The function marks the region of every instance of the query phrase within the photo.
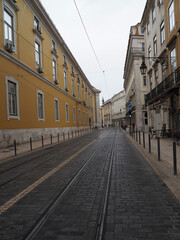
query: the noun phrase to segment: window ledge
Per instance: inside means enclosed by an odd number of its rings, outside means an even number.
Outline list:
[[[34,35],[35,34],[38,36],[41,41],[44,40],[44,39],[41,33],[35,28],[33,28]]]

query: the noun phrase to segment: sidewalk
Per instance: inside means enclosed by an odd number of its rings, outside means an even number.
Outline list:
[[[80,131],[75,133],[74,131],[73,134],[69,132],[69,137],[68,134],[60,135],[58,140],[58,135],[56,136],[54,136],[53,135],[52,140],[50,136],[42,139],[38,141],[33,141],[32,139],[32,151],[31,150],[30,140],[28,143],[22,144],[17,144],[16,148],[16,152],[17,156],[21,155],[25,153],[27,154],[32,152],[33,151],[36,151],[42,148],[45,148],[53,146],[51,145],[57,144],[61,142],[66,141],[73,138],[80,136],[81,136],[90,132],[90,130],[83,130],[85,131]],[[0,149],[0,163],[5,162],[15,157],[15,147],[13,146],[9,146],[11,147],[1,148]]]
[[[158,160],[158,156],[157,139],[155,138],[151,138],[151,153],[149,153],[149,147],[148,134],[145,134],[145,149],[143,146],[143,136],[141,132],[141,144],[139,144],[139,135],[138,136],[138,141],[136,141],[136,136],[135,138],[129,135],[129,132],[127,132],[127,136],[129,139],[141,154],[148,162],[151,166],[161,178],[166,185],[178,200],[180,201],[180,167],[179,169],[180,163],[180,146],[176,145],[177,172],[177,175],[174,175],[173,156],[173,139],[171,138],[160,138],[160,161]]]

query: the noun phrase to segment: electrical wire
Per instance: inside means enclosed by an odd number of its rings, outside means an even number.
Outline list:
[[[79,10],[77,4],[75,0],[74,1],[74,3],[76,8],[81,21],[87,37],[88,39],[94,54],[100,68],[102,72],[104,71],[101,65],[96,53],[90,38],[84,23]]]

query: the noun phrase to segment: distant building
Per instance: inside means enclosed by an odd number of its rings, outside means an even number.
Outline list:
[[[126,114],[125,103],[125,92],[123,89],[122,91],[116,94],[111,98],[112,108],[112,122],[113,126],[122,126],[123,122],[125,119]]]
[[[104,103],[102,106],[102,126],[104,127],[108,127],[112,126],[112,106],[111,99],[110,99],[105,102]]]
[[[130,31],[128,44],[125,63],[124,70],[124,87],[125,91],[126,111],[126,122],[129,127],[135,124],[135,128],[139,131],[146,130],[148,125],[147,124],[147,111],[145,105],[145,94],[147,94],[148,90],[147,82],[146,77],[141,75],[140,68],[142,61],[142,59],[145,53],[144,32],[143,26],[139,23],[136,25],[131,27]]]
[[[64,132],[86,128],[100,126],[100,116],[99,95],[100,91],[94,88],[88,80],[47,13],[39,0],[34,1],[28,0],[20,0],[16,1],[10,0],[2,0],[0,6],[0,13],[1,17],[0,26],[0,104],[0,146],[7,146],[12,144],[15,138],[18,143],[28,142],[30,137],[34,140],[40,139],[42,134],[46,138],[51,134],[55,136]]]

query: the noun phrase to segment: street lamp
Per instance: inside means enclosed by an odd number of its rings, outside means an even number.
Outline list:
[[[147,57],[143,56],[142,59],[142,63],[140,67],[141,74],[144,75],[146,74],[147,67],[145,63],[145,58],[149,59],[153,59],[152,60],[159,63],[160,62],[163,66],[164,61],[167,67],[167,56],[165,57]]]

